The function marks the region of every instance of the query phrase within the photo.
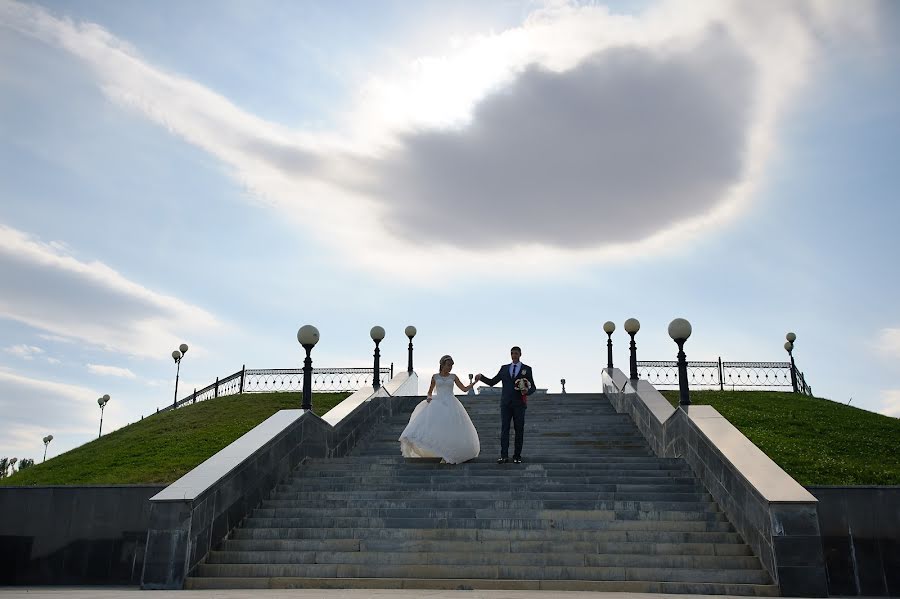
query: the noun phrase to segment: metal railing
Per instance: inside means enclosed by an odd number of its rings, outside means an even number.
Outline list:
[[[812,388],[806,383],[804,374],[798,370],[794,370],[796,377],[796,390],[791,375],[792,368],[790,362],[723,362],[720,357],[717,361],[687,361],[688,382],[690,387],[698,389],[741,390],[753,389],[782,391],[787,389],[805,395],[812,396]],[[637,361],[638,377],[646,380],[655,386],[663,388],[679,388],[677,361]]]
[[[201,389],[197,389],[174,404],[158,409],[157,412],[163,412],[198,402],[225,396],[247,393],[290,392],[301,392],[303,384],[303,368],[275,369],[248,369],[242,366],[242,369],[223,378],[217,378],[215,382]],[[314,368],[312,374],[312,391],[317,392],[354,392],[367,386],[373,386],[373,368]],[[393,363],[390,368],[379,368],[379,381],[382,385],[393,377]]]

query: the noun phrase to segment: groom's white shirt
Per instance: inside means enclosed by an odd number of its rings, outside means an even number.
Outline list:
[[[515,378],[521,369],[521,362],[515,362],[510,364],[509,369],[510,374],[512,378]]]

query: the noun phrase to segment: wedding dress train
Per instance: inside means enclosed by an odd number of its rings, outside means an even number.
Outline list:
[[[399,438],[402,456],[411,458],[440,457],[448,463],[461,463],[477,457],[480,451],[480,444],[477,432],[463,405],[453,395],[454,375],[443,376],[436,374],[432,377],[435,382],[435,390],[431,403],[424,400],[418,404],[412,413],[408,424]]]

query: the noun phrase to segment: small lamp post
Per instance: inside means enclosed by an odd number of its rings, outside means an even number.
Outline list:
[[[607,348],[608,352],[608,368],[613,369],[613,346],[611,338],[612,333],[615,331],[615,324],[611,321],[604,322],[603,329],[608,336]]]
[[[311,325],[304,325],[298,330],[297,337],[298,341],[305,350],[306,354],[303,370],[303,385],[301,409],[306,410],[312,410],[311,398],[312,388],[312,362],[310,354],[312,349],[316,345],[320,338],[318,329]]]
[[[184,355],[188,350],[188,344],[182,343],[177,350],[174,350],[171,355],[177,366],[176,373],[175,394],[174,392],[173,408],[177,407],[177,393],[180,370],[180,363]]]
[[[468,375],[470,383],[470,387],[473,383],[474,375],[470,373]],[[469,395],[475,395],[475,391],[474,388],[470,388],[468,392],[466,393]]]
[[[640,324],[638,320],[634,318],[630,318],[624,322],[624,328],[631,338],[630,345],[630,377],[633,381],[638,379],[636,351],[635,334],[640,330]]]
[[[42,463],[46,461],[46,456],[49,443],[53,440],[53,435],[48,435],[43,438],[43,442],[45,447]]]
[[[789,353],[790,361],[790,365],[792,388],[794,393],[799,393],[795,363],[792,352],[796,338],[796,334],[792,332],[788,332],[786,335],[786,341],[784,345],[785,350]]]
[[[9,460],[10,476],[16,473],[15,466],[18,460],[18,458],[14,457]]]
[[[564,378],[560,379],[562,389],[561,393],[564,394],[566,394],[565,383],[566,385],[566,380],[567,379]]]
[[[690,336],[692,332],[692,326],[686,319],[680,318],[676,318],[669,323],[668,330],[668,334],[676,343],[679,350],[677,355],[680,398],[679,402],[681,406],[688,406],[691,404],[690,399],[687,373],[686,356],[683,350],[684,343]]]
[[[380,387],[380,354],[379,343],[385,338],[385,331],[383,327],[379,326],[373,326],[370,331],[370,338],[375,342],[373,373],[373,388],[377,391]]]
[[[101,410],[100,427],[99,429],[98,440],[102,434],[102,429],[103,415],[105,406],[109,401],[111,397],[107,394],[106,394],[96,400]]]
[[[417,328],[411,325],[405,328],[405,335],[409,338],[408,355],[408,373],[411,374],[413,373],[413,343],[412,341],[415,336],[417,332]]]

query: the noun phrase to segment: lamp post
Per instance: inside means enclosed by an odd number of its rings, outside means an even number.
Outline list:
[[[298,330],[297,337],[298,341],[305,350],[306,354],[303,370],[303,385],[301,409],[306,410],[312,410],[311,398],[312,388],[312,362],[310,354],[312,349],[316,345],[320,338],[318,329],[311,325],[304,325]]]
[[[43,458],[42,463],[46,461],[46,459],[47,449],[49,444],[53,439],[53,435],[48,435],[43,438],[43,442],[45,447],[44,455]]]
[[[417,332],[417,328],[411,325],[405,328],[405,335],[409,338],[408,353],[408,373],[411,374],[413,373],[413,343],[412,341],[415,336]]]
[[[373,373],[373,388],[377,391],[380,387],[380,354],[379,343],[385,338],[385,331],[383,327],[379,326],[373,326],[370,331],[370,337],[375,342]]]
[[[175,390],[173,404],[173,410],[177,405],[177,393],[180,370],[180,363],[184,355],[188,350],[188,344],[182,343],[177,350],[174,350],[171,355],[177,366],[176,373],[176,377]]]
[[[692,332],[692,326],[686,319],[680,318],[676,318],[669,323],[668,330],[668,334],[676,343],[679,350],[677,355],[680,398],[679,402],[681,406],[689,406],[691,403],[689,393],[689,388],[687,374],[686,356],[683,349],[684,344],[690,336]]]
[[[473,383],[474,375],[470,373],[468,375],[470,383],[470,388],[468,392],[466,393],[469,395],[475,395],[475,391],[473,386],[472,388]]]
[[[624,328],[631,338],[630,345],[630,377],[633,381],[638,379],[636,352],[635,334],[640,330],[640,324],[638,320],[634,318],[630,318],[624,322]]]
[[[795,363],[792,352],[796,338],[796,334],[792,332],[788,332],[786,335],[786,341],[784,345],[785,350],[789,353],[790,361],[790,365],[792,388],[794,393],[798,393],[798,380],[797,380]]]
[[[10,476],[16,473],[15,467],[14,467],[18,460],[18,458],[14,457],[10,459],[9,463],[9,467],[11,471]]]
[[[107,394],[106,394],[96,400],[101,410],[100,427],[99,429],[98,440],[102,434],[102,429],[103,415],[105,406],[109,401],[111,397]]]
[[[603,329],[608,336],[607,348],[608,352],[608,368],[613,369],[613,346],[611,338],[612,333],[615,331],[615,324],[611,321],[604,322]]]
[[[565,383],[566,385],[566,380],[567,379],[563,378],[561,379],[560,380],[562,389],[561,394],[566,394]]]

